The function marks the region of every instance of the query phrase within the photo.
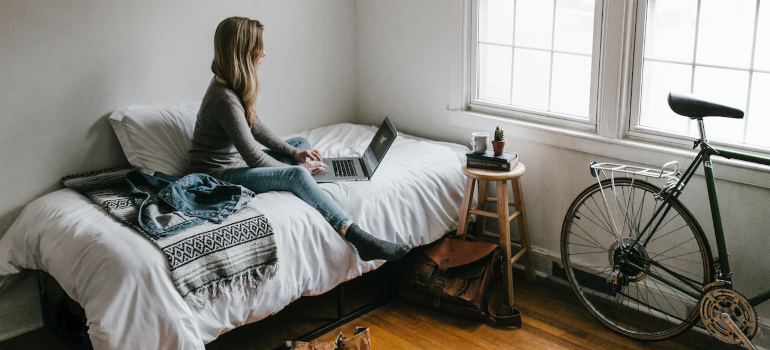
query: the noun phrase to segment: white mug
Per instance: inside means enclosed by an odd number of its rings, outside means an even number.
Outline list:
[[[470,145],[472,146],[474,153],[482,153],[486,152],[489,141],[489,133],[485,132],[474,132],[470,140]]]

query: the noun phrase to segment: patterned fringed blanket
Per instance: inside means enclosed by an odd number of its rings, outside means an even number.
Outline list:
[[[257,288],[262,281],[273,277],[277,268],[277,251],[272,228],[264,215],[254,208],[246,206],[231,215],[220,225],[207,221],[171,236],[155,240],[137,224],[138,211],[128,195],[130,188],[124,177],[135,168],[121,167],[64,177],[61,181],[63,185],[82,194],[101,207],[118,220],[138,232],[158,246],[167,258],[169,267],[175,286],[181,295],[197,307],[202,307],[207,299],[218,297],[223,294],[234,294],[246,296],[251,288]]]

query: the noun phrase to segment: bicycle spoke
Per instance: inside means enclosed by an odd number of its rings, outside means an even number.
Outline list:
[[[694,306],[697,305],[698,301],[697,299],[688,298],[687,300],[683,300],[682,297],[687,295],[676,290],[673,294],[677,299],[682,307],[686,310],[689,308],[694,309],[698,309]],[[663,294],[663,292],[658,283],[655,279],[650,280],[659,287],[658,288]],[[679,315],[678,319],[682,320],[685,318]],[[676,311],[676,307],[673,305],[670,306]],[[666,300],[670,303],[670,299],[666,297]]]
[[[574,225],[577,227],[582,231],[588,236],[590,237],[592,241],[597,243],[597,246],[603,247],[604,246],[600,243],[599,243],[597,239],[591,235],[588,231],[583,229],[583,228],[576,224]],[[610,235],[613,237],[614,239],[614,235]],[[572,233],[575,233],[573,230]]]
[[[644,305],[647,309],[649,313],[652,313],[652,309],[649,304],[649,291],[645,287],[644,291],[646,295],[644,296],[647,298],[643,299],[640,295],[640,288],[636,288],[637,300],[643,301],[642,302],[641,304],[639,301],[637,301],[637,311],[641,312],[639,305]]]
[[[596,210],[600,212],[603,219],[604,226],[603,227],[614,236],[615,236],[614,228],[612,222],[612,220],[608,213],[605,213],[605,205],[600,206],[596,199],[592,197]],[[594,214],[597,219],[599,219],[599,215]],[[593,214],[594,211],[587,207]],[[602,199],[602,203],[605,203],[603,197]]]
[[[647,192],[644,192],[640,203],[640,207],[637,215],[634,215],[634,219],[633,224],[636,230],[636,236],[631,238],[638,239],[641,235],[640,229],[641,219],[642,213],[644,212],[644,208],[646,201]]]
[[[662,310],[662,305],[661,307],[660,303],[655,296],[654,290],[650,295],[655,302],[657,306],[658,307],[654,309],[657,310]],[[649,292],[651,289],[647,283],[647,279],[645,279],[645,283],[644,284],[647,291]],[[658,292],[661,292],[660,289],[661,288],[658,288]],[[673,309],[673,304],[672,307]]]
[[[677,230],[688,226],[685,224],[684,226],[677,229],[672,230],[666,233],[661,236],[656,236],[656,238],[654,239],[648,240],[648,244],[659,239],[661,239],[676,231]],[[672,221],[676,218],[674,217],[673,216],[670,220],[665,223],[664,223],[658,227],[659,233],[660,229],[664,228],[666,226]]]
[[[699,251],[692,251],[690,252],[682,253],[677,256],[671,256],[660,254],[657,255],[663,257],[663,259],[656,259],[656,261],[661,262],[661,261],[672,260],[672,259],[684,262],[687,262],[696,264],[700,263],[698,261],[685,259],[681,258],[683,256],[697,254],[699,254]]]
[[[682,275],[676,272],[661,264],[657,263],[657,261],[652,260],[648,261],[654,266],[657,267],[667,273],[679,279],[682,279],[687,280],[697,285],[705,285],[705,283],[697,281],[692,278]],[[704,278],[705,280],[705,276],[695,276],[695,278]]]
[[[605,273],[610,270],[608,269],[610,268],[606,267],[603,269],[598,273],[594,275],[595,274],[590,274],[593,276],[599,276],[600,278],[600,275]],[[582,279],[584,279],[588,278],[588,275],[586,275],[586,277]],[[583,288],[587,288],[585,287],[581,287],[581,289]]]
[[[695,239],[694,237],[689,239],[688,240],[678,244],[652,257],[650,258],[654,258],[658,256],[668,252],[681,246],[682,245]]]
[[[634,215],[633,210],[633,197],[634,191],[629,190],[628,196],[626,202],[624,213],[624,227],[628,224],[629,232],[629,237],[633,237],[632,234],[634,233],[633,227],[633,223],[631,219]],[[621,191],[625,192],[625,188]],[[637,233],[638,235],[638,228]]]
[[[601,251],[586,252],[570,254],[573,255],[578,255],[595,254],[606,254],[607,252],[603,250],[599,250]]]
[[[602,272],[608,270],[609,265],[605,265],[607,264],[603,265],[579,265],[579,267],[584,268],[603,268]]]
[[[659,293],[664,293],[657,281],[654,279],[649,279],[656,287]],[[670,299],[668,298],[663,298],[675,313],[676,311],[676,307],[672,304]],[[653,297],[660,308],[661,309],[663,309],[663,307],[657,300],[657,298],[655,298],[655,294],[653,294]],[[674,293],[674,296],[682,303],[681,299],[678,294]],[[677,312],[676,318],[677,317],[682,318],[680,317]]]
[[[586,209],[598,220],[596,221],[602,221],[599,219],[603,219],[605,221],[600,224],[584,215],[583,217],[585,217],[595,224],[603,229],[607,232],[614,237],[616,235],[615,234],[611,227],[612,226],[609,220],[605,215],[601,215],[601,218],[595,213],[593,209],[587,207]],[[594,199],[594,203],[595,203],[597,207],[597,210],[601,210],[599,206],[598,208],[598,204]]]
[[[676,198],[661,202],[657,194],[662,190],[642,180],[627,178],[606,179],[590,187],[573,203],[562,230],[563,265],[569,281],[582,302],[595,317],[616,331],[638,339],[657,340],[669,338],[687,330],[698,316],[697,301],[690,289],[705,285],[711,277],[709,252],[704,245],[705,239],[689,213]],[[614,265],[613,261],[619,261],[617,282],[610,277]],[[647,226],[649,235],[641,230]],[[621,254],[624,259],[616,259]]]
[[[579,243],[572,243],[573,246],[587,247],[590,248],[602,248],[601,246],[593,245],[577,244]],[[583,240],[585,240],[584,237]]]
[[[650,307],[649,303],[645,305],[650,309],[675,319],[678,321],[687,322],[687,320],[668,313],[661,309],[658,309],[651,306]],[[639,302],[638,300],[634,300],[633,297],[629,296],[624,293],[619,293],[634,301]]]

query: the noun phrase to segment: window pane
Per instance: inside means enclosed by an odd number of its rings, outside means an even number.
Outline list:
[[[485,106],[484,101],[496,102],[498,106],[515,110],[520,108],[559,113],[553,117],[562,118],[567,115],[583,122],[590,121],[589,109],[591,96],[596,92],[591,90],[595,73],[592,59],[595,21],[594,14],[597,0],[475,0],[478,25],[475,29],[477,38],[476,75],[476,101],[471,101],[472,108]],[[551,60],[557,50],[556,62]],[[556,79],[551,79],[554,70]]]
[[[482,99],[508,103],[510,102],[511,86],[510,88],[511,76],[511,48],[491,45],[479,44],[479,58],[480,62],[479,71],[479,94],[478,98]]]
[[[694,94],[701,98],[721,104],[735,107],[744,110],[747,100],[749,72],[724,69],[720,69],[704,67],[696,67],[695,71]],[[706,129],[708,138],[743,143],[743,119],[716,118],[706,118]]]
[[[547,49],[551,50],[552,34],[553,12],[553,1],[533,0],[516,0],[515,35],[515,45]]]
[[[514,75],[513,104],[545,110],[548,110],[548,98],[550,78],[550,53],[548,52],[524,49],[516,49],[514,55]]]
[[[770,71],[770,2],[766,2],[760,6],[759,19],[754,62],[754,68],[761,70]]]
[[[553,76],[551,96],[551,111],[575,115],[588,118],[590,97],[591,57],[555,53],[553,57]]]
[[[595,0],[557,0],[556,18],[554,40],[554,49],[556,50],[588,54],[592,54],[593,34],[593,27],[594,25],[593,16]]]
[[[770,147],[770,137],[767,136],[770,131],[770,97],[770,74],[755,73],[752,78],[751,101],[748,115],[745,117],[748,123],[747,136],[747,143],[766,147]]]
[[[479,40],[485,42],[490,42],[511,45],[513,44],[513,29],[514,7],[514,0],[481,0],[479,4]]]
[[[719,0],[702,0],[698,32],[698,46],[696,58],[696,62],[700,64],[706,64],[745,68],[750,67],[754,28],[756,4],[756,0],[733,0],[729,1]]]
[[[694,53],[695,33],[697,10],[697,0],[682,0],[678,1],[664,0],[650,0],[648,4],[648,9],[645,36],[645,57],[683,62],[692,62]]]
[[[688,119],[674,113],[667,104],[667,97],[670,92],[689,93],[692,69],[689,65],[654,62],[644,62],[641,101],[641,113],[640,124],[646,126],[679,133],[687,135]]]
[[[770,94],[770,74],[763,74],[761,66],[770,69],[770,7],[760,7],[757,13],[760,0],[647,0],[644,56],[642,71],[641,92],[638,121],[639,125],[662,129],[681,134],[697,135],[697,124],[681,117],[669,118],[665,115],[673,115],[664,99],[669,91],[692,93],[699,98],[745,110],[749,101],[755,113],[770,113],[765,101]],[[770,146],[770,141],[763,141],[756,130],[770,130],[770,121],[765,121],[758,116],[750,117],[743,119],[711,117],[704,119],[708,139],[742,144]],[[692,50],[696,51],[694,61],[686,55],[692,55]]]

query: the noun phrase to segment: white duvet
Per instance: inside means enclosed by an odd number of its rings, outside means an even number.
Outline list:
[[[289,192],[271,192],[257,196],[250,204],[264,213],[275,231],[279,268],[274,278],[265,282],[247,297],[223,295],[199,310],[187,304],[180,296],[171,281],[164,256],[155,245],[114,219],[84,197],[69,189],[63,189],[44,196],[30,203],[0,241],[0,274],[10,274],[25,269],[45,270],[60,283],[68,295],[84,307],[88,319],[90,337],[96,349],[200,349],[223,333],[241,325],[257,321],[277,312],[303,295],[317,295],[330,290],[340,283],[357,277],[380,266],[382,261],[362,262],[353,248],[336,233],[320,214]],[[339,202],[357,223],[377,237],[390,241],[418,246],[432,242],[456,227],[464,184],[461,168],[466,148],[459,145],[427,141],[402,135],[396,140],[371,181],[322,184],[322,188]],[[350,124],[339,124],[292,135],[306,137],[325,157],[347,155],[361,156],[376,128]]]

